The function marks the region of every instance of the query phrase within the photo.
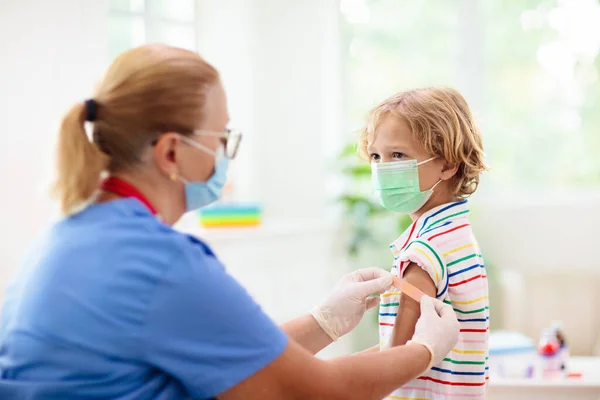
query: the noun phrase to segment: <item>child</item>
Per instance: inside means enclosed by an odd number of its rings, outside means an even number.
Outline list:
[[[441,399],[454,398],[485,399],[488,371],[487,364],[489,323],[488,288],[483,260],[468,219],[469,211],[466,198],[476,191],[480,173],[486,170],[480,133],[464,98],[455,90],[443,88],[424,88],[400,93],[384,101],[371,112],[367,125],[360,136],[359,151],[371,161],[373,190],[381,204],[388,210],[409,214],[414,223],[390,246],[394,256],[392,273],[403,278],[431,296],[453,305],[461,326],[459,342],[440,364],[434,366],[422,376],[393,392],[387,399]],[[382,295],[380,310],[380,348],[405,344],[412,337],[415,325],[420,313],[419,304],[395,289]]]

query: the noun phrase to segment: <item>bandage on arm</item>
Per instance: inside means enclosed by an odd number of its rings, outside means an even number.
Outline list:
[[[420,300],[422,296],[427,295],[435,298],[436,290],[436,286],[427,272],[414,263],[410,263],[406,268],[403,274],[403,278],[395,278],[393,282],[394,286],[399,288],[402,293],[398,309],[391,341],[392,346],[397,346],[406,344],[413,336],[416,323],[420,315]]]
[[[394,276],[392,278],[393,282],[393,286],[400,290],[404,294],[408,296],[419,303],[420,303],[421,298],[425,295],[422,291],[406,281],[398,277]]]

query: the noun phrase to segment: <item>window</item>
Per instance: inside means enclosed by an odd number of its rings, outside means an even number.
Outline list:
[[[197,51],[197,16],[195,0],[110,0],[109,31],[109,50],[111,59],[127,49],[147,43],[162,43]]]
[[[345,18],[346,120],[352,129],[361,127],[367,110],[377,102],[397,91],[421,86],[444,85],[455,87],[464,94],[478,119],[484,135],[484,143],[492,173],[487,174],[482,188],[534,187],[559,188],[600,186],[600,115],[597,111],[600,100],[600,5],[597,0],[491,0],[487,1],[471,0],[451,1],[341,0],[341,10]]]

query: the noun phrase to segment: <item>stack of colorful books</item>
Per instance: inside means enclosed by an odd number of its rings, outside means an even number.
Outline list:
[[[220,203],[198,210],[199,215],[199,221],[201,226],[207,228],[231,228],[254,227],[260,225],[261,219],[262,208],[259,204],[249,203]]]

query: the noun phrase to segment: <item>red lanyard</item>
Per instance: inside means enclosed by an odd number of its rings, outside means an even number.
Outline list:
[[[155,215],[157,214],[157,210],[154,207],[144,195],[137,189],[132,185],[125,181],[119,178],[115,177],[109,177],[100,184],[100,189],[117,195],[123,197],[127,197],[134,198],[138,200],[142,203]]]

